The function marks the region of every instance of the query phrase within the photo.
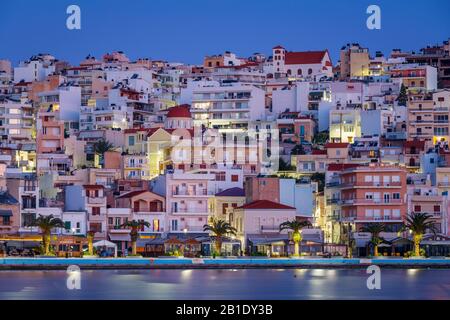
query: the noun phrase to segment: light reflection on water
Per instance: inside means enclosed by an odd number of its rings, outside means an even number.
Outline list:
[[[45,271],[0,271],[0,299],[168,299],[370,299],[450,299],[450,269],[421,270],[413,269],[382,269],[381,290],[368,290],[366,284],[368,276],[365,269],[227,269],[187,270],[81,270],[81,290],[68,290],[66,286],[67,273],[63,270]]]

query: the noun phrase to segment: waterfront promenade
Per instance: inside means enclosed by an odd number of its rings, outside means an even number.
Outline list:
[[[0,258],[0,270],[18,269],[61,269],[66,268],[70,265],[77,265],[84,268],[91,269],[157,269],[159,268],[184,269],[233,268],[365,268],[369,265],[377,265],[385,267],[400,268],[450,268],[450,258],[411,258],[407,259],[395,258],[378,258],[374,259],[356,258],[349,259],[343,258],[333,258],[329,259],[323,258],[248,258],[244,257],[240,258],[137,258],[61,258],[44,257],[46,258]]]

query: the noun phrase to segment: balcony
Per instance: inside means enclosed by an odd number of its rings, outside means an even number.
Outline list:
[[[264,233],[279,233],[279,226],[269,225],[261,225],[260,228],[261,232]]]
[[[339,204],[341,203],[341,199],[333,198],[330,199],[329,197],[326,201],[327,205]]]
[[[166,213],[165,210],[161,210],[163,211],[134,211],[133,214],[138,215],[164,215]]]
[[[400,205],[404,202],[400,199],[341,199],[340,204],[344,206],[347,205]]]
[[[363,223],[370,222],[384,222],[399,223],[404,221],[400,218],[402,217],[383,216],[379,216],[369,217],[364,216],[360,217],[342,217],[341,220],[343,222]]]
[[[91,204],[106,204],[106,198],[96,198],[88,197],[88,203]]]
[[[204,189],[202,190],[196,190],[198,191],[190,190],[176,190],[172,192],[172,195],[175,196],[191,196],[193,197],[200,196],[202,197],[215,194],[211,191],[206,190],[208,189]]]
[[[179,208],[177,209],[172,211],[173,214],[177,214],[179,213],[184,214],[203,215],[208,215],[208,209],[206,208],[197,208],[199,209],[194,208],[190,209],[184,208]]]
[[[131,213],[131,209],[129,208],[111,208],[107,209],[107,215],[110,216],[129,216]]]
[[[203,230],[203,226],[190,226],[186,224],[180,226],[179,230],[173,230],[172,228],[171,232],[206,232]]]

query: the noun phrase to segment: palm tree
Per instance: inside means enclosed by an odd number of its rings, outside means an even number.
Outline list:
[[[232,227],[229,223],[223,220],[218,219],[220,220],[213,219],[210,224],[205,224],[203,227],[203,231],[208,231],[212,232],[215,236],[215,246],[216,251],[220,256],[222,245],[222,237],[227,234],[236,235],[237,231],[236,228]]]
[[[386,231],[386,227],[385,224],[381,223],[370,223],[361,227],[360,231],[362,232],[366,232],[371,233],[371,242],[374,246],[374,256],[377,257],[378,255],[378,245],[382,243],[384,239],[380,237],[380,233]]]
[[[414,256],[420,256],[420,243],[422,239],[424,234],[429,230],[434,233],[437,231],[435,227],[432,219],[432,215],[427,213],[411,213],[406,219],[405,228],[409,230],[413,233],[414,247]]]
[[[42,238],[44,250],[44,255],[49,255],[50,251],[51,230],[55,228],[63,228],[65,227],[64,223],[61,219],[55,218],[52,214],[47,216],[39,215],[39,217],[33,220],[28,226],[35,226],[39,228],[42,234]]]
[[[139,236],[138,232],[143,226],[147,227],[151,227],[150,226],[149,222],[140,220],[140,221],[133,220],[131,221],[127,221],[119,227],[124,228],[131,228],[130,235],[131,240],[132,244],[132,255],[136,255],[137,253],[136,243],[137,241]]]
[[[93,242],[95,234],[95,231],[91,230],[87,232],[88,247],[88,251],[89,255],[93,256]]]
[[[310,222],[306,220],[302,221],[299,221],[294,219],[294,220],[281,223],[279,227],[280,231],[285,230],[292,230],[293,232],[292,238],[294,242],[294,256],[297,257],[299,256],[299,243],[301,242],[302,238],[301,233],[301,229],[312,226]]]
[[[102,165],[104,156],[105,153],[114,149],[114,145],[108,141],[102,138],[103,139],[101,139],[94,143],[94,149],[95,153],[99,155],[100,159],[100,161],[99,161]]]

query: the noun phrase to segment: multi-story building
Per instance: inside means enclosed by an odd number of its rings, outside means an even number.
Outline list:
[[[426,176],[420,179],[409,178],[408,190],[407,194],[408,200],[408,214],[419,213],[426,213],[431,215],[437,233],[442,234],[447,234],[448,230],[447,217],[447,197],[439,193],[439,188],[432,186],[430,181]]]
[[[210,216],[222,220],[229,222],[230,215],[233,211],[233,209],[243,205],[245,202],[245,193],[244,189],[237,187],[232,187],[234,188],[229,188],[215,194],[215,196],[209,199],[209,206]]]
[[[333,192],[334,197],[330,198],[335,201],[338,206],[340,227],[341,227],[340,241],[348,244],[353,237],[356,241],[356,247],[361,249],[361,255],[368,242],[363,239],[358,239],[361,227],[367,224],[378,222],[384,223],[388,226],[390,233],[386,234],[386,237],[394,238],[396,234],[400,230],[407,213],[406,192],[407,194],[406,181],[406,170],[400,167],[390,166],[371,165],[367,166],[360,166],[343,170],[338,173],[338,182],[335,184],[327,184],[328,188]]]
[[[400,64],[391,68],[390,72],[390,76],[394,83],[402,84],[406,87],[408,91],[416,93],[420,92],[436,90],[437,88],[437,69],[428,65],[410,64]]]
[[[340,53],[340,80],[348,80],[354,78],[363,78],[370,75],[370,63],[369,52],[367,48],[363,48],[357,43],[353,43],[342,47]]]
[[[337,108],[339,109],[330,110],[329,125],[329,131],[330,141],[335,142],[349,143],[353,143],[355,137],[361,137],[361,119],[360,110],[356,109],[345,109]]]
[[[199,126],[203,125],[209,128],[219,129],[221,132],[246,130],[249,126],[250,122],[258,120],[265,120],[265,91],[254,86],[234,85],[223,86],[217,85],[213,86],[205,86],[194,88],[193,91],[191,110],[194,121],[194,126]]]

